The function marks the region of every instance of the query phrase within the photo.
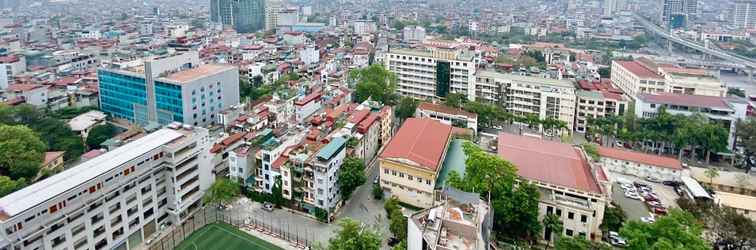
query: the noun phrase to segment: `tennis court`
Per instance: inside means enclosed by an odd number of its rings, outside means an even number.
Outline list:
[[[230,225],[221,223],[214,223],[206,226],[196,231],[183,241],[179,245],[176,249],[179,250],[245,250],[249,249],[272,250],[281,250],[283,249],[239,230]]]

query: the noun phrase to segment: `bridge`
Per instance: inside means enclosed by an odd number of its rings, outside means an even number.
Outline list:
[[[708,47],[702,44],[701,44],[681,38],[661,28],[635,12],[634,16],[646,29],[672,42],[701,52],[739,65],[742,65],[749,69],[756,69],[756,61],[739,55],[717,49]]]

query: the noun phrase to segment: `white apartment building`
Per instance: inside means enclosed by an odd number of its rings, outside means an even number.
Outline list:
[[[173,124],[155,132],[6,196],[0,199],[0,249],[138,249],[142,242],[154,234],[161,226],[169,224],[178,225],[191,216],[194,211],[201,206],[203,193],[214,181],[210,164],[205,160],[208,147],[208,130]]]
[[[301,59],[307,66],[313,65],[319,63],[320,59],[320,52],[315,45],[311,44],[310,44],[300,49],[299,50],[300,61]]]
[[[542,120],[550,118],[565,122],[569,131],[573,130],[575,121],[576,95],[576,89],[573,83],[567,80],[560,80],[510,74],[504,74],[491,71],[480,71],[477,75],[475,90],[476,98],[483,101],[502,104],[507,111],[517,116],[536,115]]]
[[[318,151],[317,155],[311,162],[313,178],[313,186],[310,193],[314,195],[314,205],[328,211],[333,211],[341,200],[340,190],[337,184],[339,170],[346,156],[346,140],[342,137],[333,137],[329,143]]]
[[[254,183],[255,191],[260,192],[271,193],[276,180],[281,174],[281,168],[286,161],[285,155],[286,150],[302,143],[305,138],[305,130],[290,129],[283,136],[277,137],[272,137],[264,142],[261,146],[260,150],[256,153],[256,158],[257,162],[254,165]]]
[[[660,156],[651,154],[647,154],[628,150],[599,146],[598,151],[602,163],[609,171],[623,174],[636,176],[642,178],[651,177],[666,181],[680,181],[683,169],[680,161],[674,158]]]
[[[539,204],[539,222],[548,214],[555,214],[560,218],[563,224],[563,232],[544,231],[539,241],[546,242],[556,237],[555,234],[582,238],[593,241],[601,241],[602,232],[599,227],[603,219],[605,208],[610,199],[611,186],[601,166],[590,162],[587,155],[580,149],[571,145],[532,137],[501,133],[498,138],[498,155],[517,166],[518,175],[524,180],[537,185],[541,194]]]
[[[449,93],[460,93],[468,96],[469,100],[474,100],[476,67],[472,53],[466,51],[453,49],[436,48],[423,50],[394,49],[385,54],[385,64],[388,70],[396,74],[398,78],[398,94],[424,100],[444,97]]]
[[[613,61],[611,76],[612,83],[618,87],[628,95],[634,98],[641,94],[651,94],[668,93],[709,96],[725,96],[727,89],[723,83],[716,77],[712,73],[705,70],[685,68],[673,66],[660,66],[646,58],[642,58],[634,61]]]
[[[352,22],[352,24],[354,33],[358,35],[364,35],[373,33],[377,31],[377,26],[375,22],[371,20],[356,20]]]
[[[622,91],[612,85],[610,81],[603,79],[595,81],[581,80],[577,84],[580,89],[576,91],[577,101],[577,106],[575,120],[575,131],[579,133],[586,133],[588,129],[588,119],[595,119],[610,116],[622,116],[629,108],[630,102],[630,98],[625,95]]]
[[[638,95],[644,93],[648,93],[652,94],[665,92],[666,87],[664,78],[640,63],[636,61],[612,61],[611,79],[613,84],[621,89],[626,94],[634,98]]]
[[[746,112],[748,104],[745,100],[713,96],[682,95],[676,94],[661,94],[657,95],[641,94],[636,98],[635,105],[635,113],[638,118],[650,118],[656,116],[660,108],[664,107],[668,113],[673,115],[678,114],[689,116],[698,113],[705,115],[711,121],[721,125],[728,131],[729,137],[727,145],[730,150],[734,149],[736,137],[736,126],[738,121],[746,119]]]
[[[322,93],[318,91],[305,96],[301,96],[294,102],[295,116],[297,122],[301,123],[311,116],[317,111],[321,109],[322,105]]]

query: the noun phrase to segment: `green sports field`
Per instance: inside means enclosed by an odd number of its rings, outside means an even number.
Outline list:
[[[283,249],[239,230],[228,224],[217,223],[210,224],[196,231],[183,241],[179,245],[176,249],[179,250],[246,250],[250,249],[269,250],[281,250]]]

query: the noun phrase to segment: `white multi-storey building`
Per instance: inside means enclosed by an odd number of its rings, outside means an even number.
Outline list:
[[[280,0],[265,0],[265,31],[275,30],[279,20],[279,13],[282,7],[282,4]]]
[[[406,27],[402,30],[403,36],[402,38],[405,43],[421,43],[425,40],[426,30],[421,26],[410,26]]]
[[[739,0],[735,2],[733,14],[733,18],[734,26],[740,29],[748,29],[753,28],[756,24],[756,1],[752,0]]]
[[[559,80],[511,74],[504,74],[491,71],[480,71],[477,75],[475,90],[476,98],[483,101],[503,104],[506,110],[517,116],[536,115],[539,119],[544,120],[549,118],[562,121],[567,125],[567,129],[571,131],[574,128],[576,100],[576,89],[573,83],[567,80]]]
[[[311,44],[310,44],[300,49],[299,50],[299,55],[301,60],[307,65],[313,65],[319,63],[320,59],[320,52],[315,45]]]
[[[625,93],[632,97],[634,97],[642,93],[661,93],[665,92],[666,86],[663,77],[640,63],[636,61],[613,61],[612,64],[611,79],[614,85],[620,88]]]
[[[646,58],[642,58],[634,61],[613,61],[611,76],[612,83],[631,97],[635,98],[641,94],[652,94],[669,93],[693,95],[716,96],[725,96],[727,88],[721,81],[711,73],[700,69],[694,69],[671,66],[660,66]]]
[[[398,94],[424,100],[444,97],[449,93],[458,93],[466,95],[471,100],[475,100],[475,78],[476,66],[474,62],[474,56],[468,51],[444,48],[435,48],[422,50],[394,49],[385,55],[385,64],[388,70],[396,74],[398,78]]]
[[[342,137],[334,137],[325,147],[321,148],[311,163],[314,181],[312,191],[314,195],[314,205],[331,212],[337,205],[341,201],[340,190],[337,184],[339,170],[346,156],[346,140]]]
[[[711,121],[722,125],[728,132],[729,137],[727,145],[730,150],[734,149],[736,137],[736,126],[739,121],[746,119],[746,115],[748,103],[744,100],[713,96],[682,95],[665,93],[657,95],[643,94],[637,97],[635,103],[635,113],[638,118],[651,118],[656,116],[662,107],[669,113],[674,115],[679,114],[686,116],[690,116],[699,113],[705,116]]]
[[[200,207],[203,193],[213,183],[214,177],[205,155],[208,151],[208,130],[173,124],[166,128],[155,132],[6,196],[0,200],[0,249],[137,249],[142,242],[154,234],[164,224],[179,224],[191,216],[194,211]]]

